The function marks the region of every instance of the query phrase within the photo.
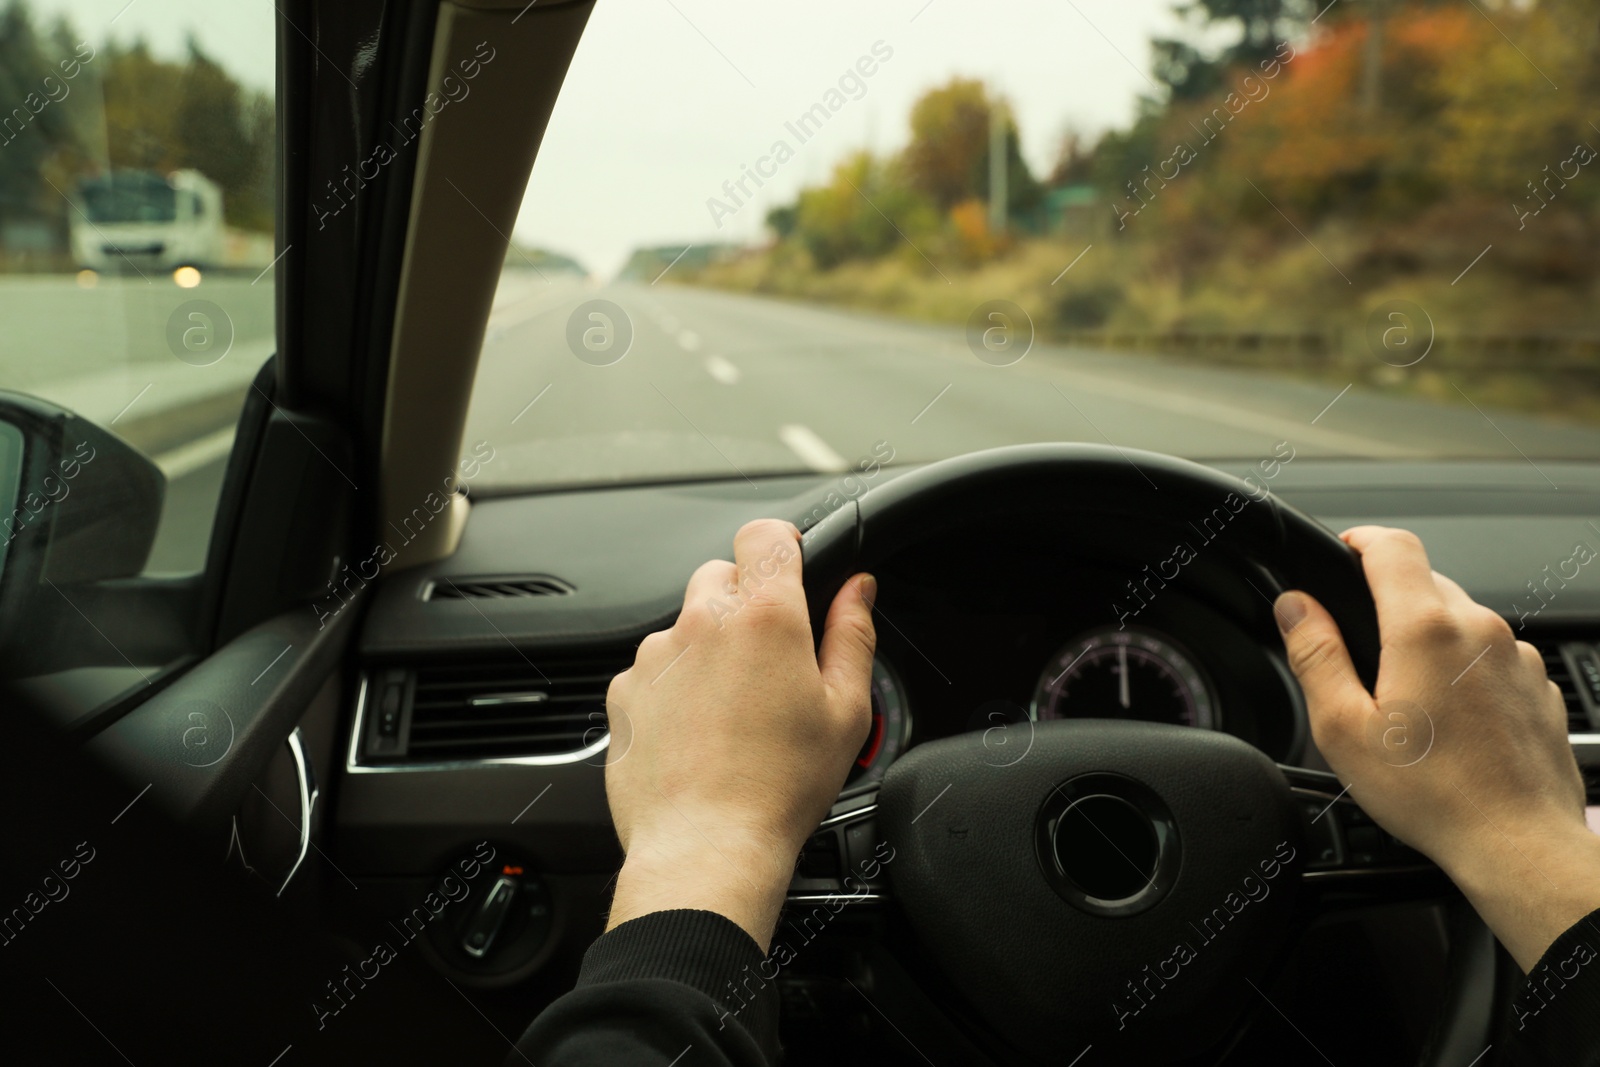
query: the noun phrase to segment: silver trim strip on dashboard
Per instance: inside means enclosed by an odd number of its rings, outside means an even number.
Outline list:
[[[878,808],[877,802],[869,804],[826,818],[819,824],[817,830],[819,831],[875,815]]]
[[[1417,876],[1443,873],[1440,868],[1426,864],[1361,868],[1343,868],[1321,869],[1303,871],[1301,877],[1303,881],[1348,880],[1356,880],[1389,877]]]
[[[359,675],[359,681],[354,718],[353,729],[347,754],[346,768],[348,772],[356,772],[358,768],[358,759],[369,686],[369,678],[365,671]]]
[[[298,855],[284,878],[276,895],[281,897],[305,860],[311,843],[312,816],[315,803],[319,796],[309,756],[305,749],[303,733],[298,725],[285,740],[295,765],[301,815],[300,836]]]
[[[598,740],[574,752],[551,755],[537,755],[428,761],[390,764],[363,764],[359,760],[370,686],[368,673],[361,672],[354,719],[347,758],[346,771],[353,774],[427,772],[468,769],[493,765],[516,766],[560,766],[583,762],[606,751],[610,741],[609,729]]]
[[[487,707],[541,703],[549,700],[549,693],[541,691],[529,691],[531,692],[495,694],[471,697],[468,701],[468,705],[474,707]]]
[[[484,758],[463,760],[436,761],[389,765],[364,765],[359,760],[360,746],[367,707],[369,688],[369,675],[363,671],[360,676],[354,720],[347,757],[346,768],[347,773],[387,773],[463,769],[488,765],[561,766],[584,761],[605,751],[609,745],[609,730],[597,742],[571,753],[556,755]],[[1576,733],[1568,736],[1580,764],[1600,765],[1600,733]],[[830,826],[859,817],[870,809],[858,809],[826,820],[821,827]]]
[[[1578,763],[1583,766],[1592,767],[1600,766],[1600,733],[1578,733],[1569,735],[1569,741]]]

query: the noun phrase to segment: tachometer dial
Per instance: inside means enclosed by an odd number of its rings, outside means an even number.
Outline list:
[[[1107,629],[1084,634],[1053,657],[1038,682],[1032,706],[1036,720],[1071,718],[1119,718],[1216,728],[1217,716],[1209,684],[1186,652],[1167,639],[1147,631]]]
[[[909,717],[902,684],[884,661],[875,657],[872,678],[872,725],[868,737],[851,769],[846,785],[850,786],[879,781],[890,765],[903,749],[909,729]]]

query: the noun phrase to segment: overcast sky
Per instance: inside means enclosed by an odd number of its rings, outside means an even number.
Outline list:
[[[1050,168],[1067,128],[1091,134],[1130,121],[1138,93],[1149,91],[1149,38],[1181,31],[1168,0],[822,0],[783,5],[736,0],[599,0],[558,103],[515,230],[518,240],[575,255],[592,270],[610,274],[640,244],[758,239],[767,208],[791,200],[803,183],[820,181],[846,152],[865,145],[882,152],[905,144],[909,107],[920,93],[957,75],[978,77],[998,86],[1013,103],[1023,134],[1025,156],[1037,174]],[[178,56],[189,33],[247,84],[269,90],[273,81],[273,5],[267,0],[32,0],[40,15],[64,12],[93,44],[142,35],[162,54]],[[804,145],[784,127],[826,96],[876,43],[894,53]],[[718,229],[706,202],[783,138],[796,154]]]
[[[520,240],[574,253],[594,271],[614,271],[636,244],[758,239],[766,209],[791,200],[802,184],[820,181],[845,153],[865,145],[882,152],[905,144],[909,108],[920,93],[959,74],[996,84],[1015,104],[1027,159],[1036,173],[1048,169],[1069,126],[1092,133],[1130,121],[1139,92],[1149,92],[1149,37],[1181,29],[1166,0],[821,0],[781,5],[731,0],[599,0],[562,92],[515,230]],[[784,126],[816,103],[879,40],[894,53],[867,82],[864,96],[849,101],[803,146]],[[705,202],[782,138],[797,154],[719,230]]]

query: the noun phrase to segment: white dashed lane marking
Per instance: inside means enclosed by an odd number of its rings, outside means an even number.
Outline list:
[[[779,427],[778,434],[781,441],[812,469],[819,472],[839,472],[848,469],[849,463],[812,430],[801,424],[787,424]]]
[[[738,367],[719,355],[713,355],[706,358],[705,367],[710,376],[720,383],[727,385],[732,385],[740,381],[741,373]]]

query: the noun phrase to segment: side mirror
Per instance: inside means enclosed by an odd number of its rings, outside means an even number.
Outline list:
[[[37,653],[42,667],[63,612],[74,616],[73,630],[82,626],[80,597],[104,582],[138,576],[148,560],[162,512],[166,478],[153,462],[111,433],[62,408],[22,394],[0,391],[0,674],[16,676]]]

